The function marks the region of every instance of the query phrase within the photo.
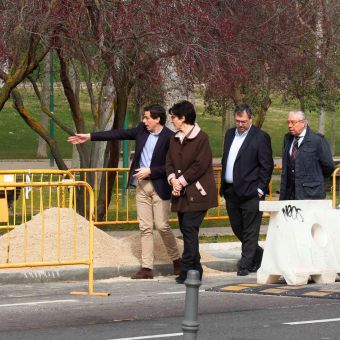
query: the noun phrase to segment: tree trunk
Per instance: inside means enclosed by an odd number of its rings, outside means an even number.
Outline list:
[[[226,129],[227,114],[227,110],[224,110],[223,114],[222,115],[222,124],[221,128],[222,128],[221,132],[222,136],[224,136]]]
[[[80,165],[80,159],[77,147],[75,146],[77,145],[72,145],[72,155],[71,166],[73,169],[78,168],[82,167]]]
[[[233,101],[235,105],[237,105],[243,103],[243,97],[241,91],[239,87],[235,88],[234,87],[233,93],[231,95]]]
[[[69,64],[68,70],[68,74],[70,82],[71,87],[73,91],[77,102],[79,102],[80,92],[80,81],[76,70],[73,63],[71,61]],[[77,147],[74,144],[72,147],[72,168],[79,168],[80,166],[80,159]]]
[[[116,110],[113,124],[112,129],[118,129],[123,127],[123,125],[127,109],[128,97],[128,91],[116,91]],[[98,220],[102,220],[104,218],[106,210],[106,205],[110,205],[112,189],[116,178],[114,173],[111,173],[108,177],[108,181],[107,186],[108,190],[107,195],[108,200],[105,206],[105,190],[103,190],[103,180],[102,182],[100,191],[98,197],[98,208],[97,212]],[[106,167],[113,168],[117,168],[119,163],[120,149],[120,140],[114,140],[107,144],[106,155],[108,154]]]
[[[261,106],[260,107],[259,112],[257,112],[257,118],[256,116],[255,126],[261,128],[265,120],[267,112],[271,104],[271,100],[269,96],[265,96],[262,100],[261,102]]]
[[[96,127],[96,131],[108,130],[113,127],[114,117],[114,109],[115,91],[114,86],[111,78],[110,80],[103,89],[103,97],[102,112],[99,113],[99,118],[98,127]],[[99,142],[91,144],[91,157],[90,168],[101,168],[105,167],[105,152],[108,142]]]
[[[160,67],[160,71],[162,75],[162,81],[164,89],[164,105],[167,111],[172,105],[181,100],[186,100],[190,101],[194,104],[194,95],[192,91],[188,90],[180,76],[178,74],[177,70],[173,61],[169,59],[163,61]]]
[[[50,52],[49,52],[44,60],[44,67],[42,83],[42,100],[44,101],[44,105],[48,106],[50,94]],[[39,136],[38,138],[37,157],[40,158],[46,158],[48,157],[47,152],[47,145],[44,139]],[[43,112],[41,112],[40,117],[40,122],[43,127],[47,130],[48,128],[48,116]]]
[[[222,128],[221,133],[222,139],[221,137],[222,142],[224,140],[224,136],[227,129],[229,129],[229,111],[227,107],[224,108],[222,115]],[[224,147],[223,142],[221,143],[221,147],[222,153]]]
[[[112,128],[114,119],[114,110],[115,90],[112,81],[111,77],[107,84],[103,88],[102,105],[100,105],[101,109],[99,116],[98,125],[95,130],[98,131],[109,130]],[[90,168],[105,168],[107,161],[107,153],[106,151],[108,142],[101,142],[91,143],[91,153]],[[98,172],[98,183],[102,182],[102,174]],[[105,176],[103,178],[105,181]]]
[[[305,112],[305,98],[303,96],[299,96],[299,94],[297,97],[299,101],[300,106],[300,110],[304,112]]]
[[[111,81],[103,90],[104,91],[103,100],[102,111],[100,115],[99,125],[97,130],[100,131],[105,130],[109,130],[112,128],[114,121],[114,107],[115,89]],[[109,156],[108,149],[110,142],[101,141],[103,142],[97,142],[91,143],[91,147],[90,168],[104,168],[108,167],[107,165]],[[106,193],[107,187],[106,182],[107,176],[104,175],[106,174],[98,171],[97,175],[97,181],[99,188],[97,203],[97,207],[101,207],[98,211],[98,217],[100,211],[100,217],[101,221],[104,218],[106,209],[105,208],[107,203],[106,201],[106,197],[110,197]],[[90,179],[92,185],[94,185],[95,178],[92,176]],[[112,176],[109,172],[109,177]]]
[[[325,134],[326,128],[326,112],[324,107],[322,106],[320,106],[319,109],[319,121],[318,132]]]
[[[233,126],[234,122],[234,115],[233,110],[228,110],[228,122],[227,129],[231,128]]]
[[[335,101],[332,106],[331,113],[331,119],[330,138],[330,146],[333,157],[336,153],[336,106]]]
[[[326,89],[325,79],[324,68],[322,67],[323,63],[322,47],[324,43],[324,39],[323,20],[324,10],[323,6],[321,2],[319,2],[318,5],[317,17],[316,26],[316,42],[315,46],[317,59],[318,59],[317,74],[317,92],[318,100],[319,118],[319,122],[318,131],[323,134],[325,134],[326,116],[325,106],[324,101]]]

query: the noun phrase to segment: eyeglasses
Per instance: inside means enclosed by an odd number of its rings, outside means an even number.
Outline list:
[[[289,126],[290,124],[294,126],[298,123],[301,122],[305,121],[303,120],[298,120],[296,121],[292,120],[288,120],[287,123]]]
[[[250,120],[243,121],[239,120],[235,120],[235,123],[239,125],[246,125],[249,121]]]

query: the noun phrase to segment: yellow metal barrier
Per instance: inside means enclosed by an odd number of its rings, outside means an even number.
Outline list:
[[[8,209],[8,201],[9,199],[8,195],[8,191],[10,191],[11,195],[12,196],[16,195],[11,193],[16,189],[12,187],[8,187],[6,192],[0,186],[0,222],[5,222],[6,224],[9,220]],[[4,175],[0,174],[0,185],[4,183],[13,182],[14,180],[14,176],[12,175]]]
[[[122,184],[124,174],[128,179],[129,168],[88,168],[84,169],[71,169],[69,170],[77,180],[81,180],[90,184],[93,189],[95,198],[95,224],[98,226],[102,225],[125,224],[137,224],[138,222],[136,214],[134,189],[130,188],[124,188]],[[218,195],[218,206],[210,210],[204,220],[226,220],[229,218],[226,211],[224,199]],[[108,191],[108,177],[112,172],[115,177],[115,182],[110,198]],[[221,167],[214,167],[214,171],[218,190],[219,189],[221,177]],[[273,188],[273,184],[271,180],[270,185],[270,192],[268,197],[270,200],[274,199]],[[102,207],[99,210],[99,196],[101,186]],[[177,219],[174,214],[170,214],[170,221],[174,223]],[[84,206],[87,207],[86,195],[84,195],[83,202]],[[282,167],[275,167],[273,171],[281,171]],[[268,214],[264,214],[263,217],[268,217]]]
[[[106,293],[95,293],[93,289],[93,265],[94,231],[94,198],[93,191],[89,184],[80,181],[76,182],[53,182],[7,183],[3,183],[1,188],[5,193],[5,198],[8,190],[19,188],[26,188],[30,186],[32,192],[38,190],[39,196],[38,212],[40,216],[36,216],[30,221],[28,221],[26,200],[23,196],[22,202],[23,222],[21,226],[17,226],[14,230],[10,231],[9,221],[2,229],[6,229],[7,233],[1,236],[0,243],[2,249],[1,256],[0,268],[15,268],[36,267],[55,266],[84,265],[88,266],[88,292],[74,292],[70,294],[93,295],[109,295]],[[62,247],[64,241],[64,251],[69,248],[67,240],[64,240],[65,236],[60,229],[67,223],[61,223],[60,215],[61,213],[61,191],[65,188],[72,189],[73,198],[69,198],[76,202],[76,189],[82,188],[88,198],[88,255],[82,258],[77,259],[77,233],[81,232],[77,228],[76,203],[71,213],[73,217],[72,233],[73,237],[70,243],[73,243],[73,255],[63,256]],[[52,207],[57,209],[57,222],[51,218],[45,221],[44,214],[48,214],[45,208],[52,208],[48,202],[53,203]],[[46,235],[46,229],[54,223],[57,223],[56,233]],[[46,244],[50,244],[54,245],[53,249],[46,249]],[[56,196],[55,199],[50,200],[45,196]],[[37,229],[41,227],[41,234],[37,233]],[[40,246],[36,244],[36,240],[40,241]],[[22,245],[18,242],[22,240]],[[40,261],[35,260],[39,257]],[[19,236],[23,238],[18,240]],[[18,253],[14,253],[16,249]]]
[[[42,182],[52,182],[73,181],[74,177],[71,172],[62,170],[40,169],[33,169],[31,170],[0,170],[0,222],[4,222],[7,223],[10,219],[11,214],[13,217],[12,226],[9,227],[13,228],[17,223],[17,216],[19,215],[23,216],[23,211],[19,214],[17,201],[18,201],[20,194],[28,199],[30,198],[30,206],[31,218],[34,213],[34,201],[31,189],[31,186],[25,186],[24,191],[26,192],[22,192],[21,187],[7,187],[6,191],[3,190],[2,185],[8,183],[19,183]],[[61,199],[63,208],[65,205],[65,189],[63,186],[61,189],[62,198]],[[52,203],[51,198],[51,191],[48,197],[49,197],[49,206],[50,208]],[[72,206],[72,200],[68,205]],[[24,208],[22,204],[20,208]],[[70,195],[72,198],[72,193]]]
[[[337,204],[336,195],[337,189],[336,191],[337,178],[340,174],[340,167],[337,167],[333,173],[332,178],[332,192],[333,208],[336,208]],[[340,203],[340,183],[339,185],[339,205]]]
[[[127,224],[137,224],[136,213],[134,210],[134,216],[131,218],[130,209],[130,202],[135,208],[134,193],[134,189],[130,188],[123,188],[123,176],[125,175],[127,180],[129,173],[129,168],[86,168],[82,169],[71,169],[69,170],[78,181],[80,179],[90,184],[94,192],[95,208],[94,212],[96,225]],[[109,186],[109,175],[111,172],[115,177],[115,182],[110,199],[110,205],[109,202],[108,190]],[[100,212],[103,216],[103,220],[99,218],[99,211],[98,200],[100,192],[100,186],[105,193],[100,194],[104,197],[102,211]],[[86,214],[87,200],[86,195],[83,195],[83,204],[85,208],[85,212]]]

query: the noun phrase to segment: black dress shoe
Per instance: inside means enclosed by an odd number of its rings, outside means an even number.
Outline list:
[[[248,269],[244,268],[240,268],[237,272],[237,276],[247,276],[250,272]]]
[[[187,277],[187,272],[185,271],[181,271],[180,275],[175,278],[175,281],[180,284],[183,284],[185,281]]]
[[[257,263],[259,264],[255,264],[248,270],[252,273],[256,273],[260,267],[261,265],[261,263]]]
[[[179,276],[178,277],[177,276],[175,280],[176,282],[176,283],[180,284],[184,284],[185,280],[187,279]]]
[[[256,250],[256,251],[252,266],[250,267],[249,271],[253,273],[256,273],[257,271],[261,266],[263,254],[263,250],[259,245]]]

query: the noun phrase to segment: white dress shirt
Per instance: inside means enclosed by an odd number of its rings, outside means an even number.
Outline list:
[[[241,134],[238,132],[237,127],[235,131],[235,136],[229,151],[226,168],[225,179],[226,183],[233,183],[233,170],[235,161],[239,151],[251,127],[251,125],[246,131]]]

